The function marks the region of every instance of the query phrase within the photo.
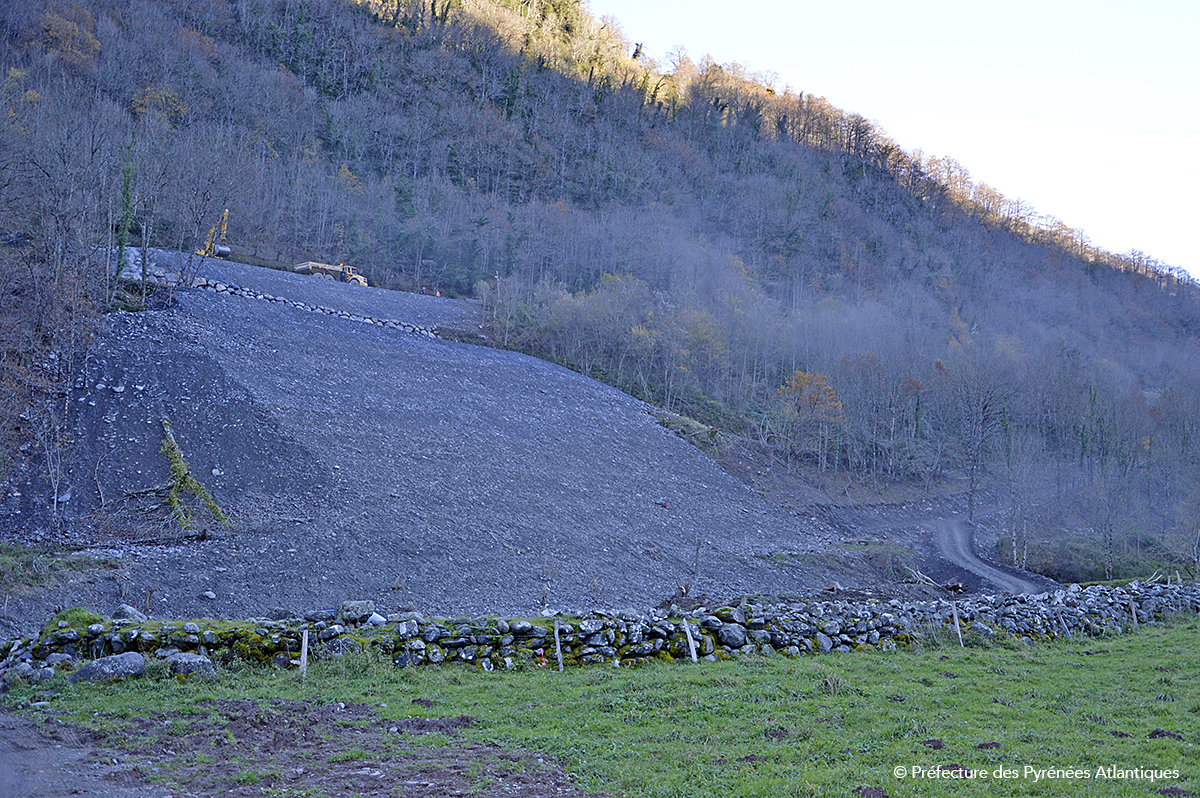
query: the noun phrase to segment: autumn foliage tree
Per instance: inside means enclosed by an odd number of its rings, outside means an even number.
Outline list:
[[[814,457],[820,470],[824,471],[839,459],[835,445],[837,428],[844,420],[843,406],[824,375],[797,370],[776,392],[778,401],[771,423],[789,457]]]

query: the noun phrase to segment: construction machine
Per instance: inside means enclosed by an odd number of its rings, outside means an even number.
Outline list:
[[[220,221],[210,229],[204,247],[197,250],[196,254],[205,257],[225,258],[231,253],[231,249],[226,243],[226,233],[229,210],[225,209]]]
[[[367,279],[356,271],[354,267],[341,263],[334,265],[311,261],[296,264],[294,271],[301,274],[311,275],[319,278],[337,280],[335,281],[367,287],[368,283]]]

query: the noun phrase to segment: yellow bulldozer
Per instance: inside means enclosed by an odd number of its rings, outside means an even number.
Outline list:
[[[367,279],[356,271],[354,267],[341,263],[334,265],[311,261],[296,264],[294,271],[300,274],[310,275],[324,279],[330,279],[346,283],[367,287],[368,283]]]
[[[231,249],[226,243],[226,234],[229,211],[225,209],[220,221],[210,229],[203,248],[197,250],[196,254],[205,257],[211,257],[224,258],[231,254]]]

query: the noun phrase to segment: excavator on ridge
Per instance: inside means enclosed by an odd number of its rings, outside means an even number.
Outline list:
[[[225,209],[220,221],[211,228],[207,236],[204,246],[196,251],[197,255],[204,257],[227,258],[231,253],[231,249],[226,243],[226,235],[229,210]]]

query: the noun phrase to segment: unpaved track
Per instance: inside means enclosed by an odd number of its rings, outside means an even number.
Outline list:
[[[993,585],[1000,590],[1010,593],[1042,593],[1048,588],[1047,583],[1020,576],[1015,570],[1003,570],[982,560],[974,553],[968,524],[961,518],[949,518],[928,522],[925,526],[935,534],[938,552],[943,558],[965,569]]]
[[[1062,587],[1050,578],[986,560],[976,554],[973,542],[973,524],[968,520],[961,503],[951,499],[927,500],[911,504],[854,507],[825,513],[835,525],[840,524],[851,540],[865,537],[889,542],[911,550],[925,559],[921,566],[936,582],[960,580],[969,592],[987,594],[1000,592],[1037,594]],[[1004,511],[1001,504],[976,509],[976,519]]]

